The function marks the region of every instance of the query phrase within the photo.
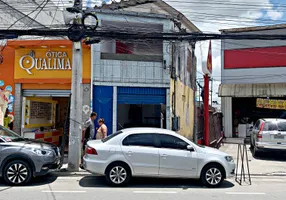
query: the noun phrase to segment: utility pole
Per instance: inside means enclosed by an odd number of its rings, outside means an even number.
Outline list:
[[[205,74],[204,77],[204,137],[205,145],[208,146],[209,146],[209,78],[208,74]]]
[[[82,47],[81,40],[77,42],[73,42],[73,46],[72,69],[72,80],[71,89],[72,93],[71,97],[70,116],[70,129],[69,142],[68,165],[68,171],[79,171],[79,167],[81,154],[81,150],[82,128],[82,103],[83,105],[82,98]],[[75,0],[73,8],[80,10],[82,10],[82,0]],[[81,18],[76,18],[73,23],[76,25],[81,25]]]
[[[212,74],[212,49],[211,40],[209,44],[209,49],[207,61],[207,65],[205,66],[203,66],[204,78],[204,116],[204,142],[206,146],[209,146],[209,96],[210,98],[209,89],[209,82],[210,78],[209,74]]]

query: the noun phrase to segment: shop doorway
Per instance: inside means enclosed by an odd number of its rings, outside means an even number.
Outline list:
[[[118,87],[117,90],[117,129],[121,130],[119,129],[134,127],[149,127],[166,128],[166,88],[161,88],[139,87]]]
[[[117,115],[118,123],[118,130],[120,130],[124,128],[139,127],[149,127],[166,128],[166,106],[164,105],[153,105],[125,104],[119,104],[118,107]]]
[[[50,97],[39,96],[35,97],[23,97],[22,121],[22,126],[21,133],[23,137],[28,138],[40,140],[54,144],[60,146],[64,138],[64,133],[69,133],[69,123],[67,123],[69,118],[70,98],[65,96],[61,97]],[[67,138],[65,141],[65,150],[68,151],[68,140]]]
[[[265,118],[281,118],[286,115],[282,115],[286,112],[286,110],[274,108],[275,109],[263,108],[259,108],[257,105],[257,98],[232,98],[232,121],[233,137],[237,137],[241,135],[240,132],[246,132],[246,137],[248,137],[250,133],[249,131],[252,126],[253,128],[253,126],[258,119]],[[273,99],[277,100],[281,100],[285,101],[286,99],[286,98],[268,98],[269,100]],[[261,98],[264,99],[268,99],[266,98]]]

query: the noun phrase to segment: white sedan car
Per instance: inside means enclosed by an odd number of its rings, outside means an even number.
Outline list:
[[[113,186],[119,186],[127,184],[132,177],[151,177],[174,178],[185,178],[200,179],[205,186],[212,187],[217,187],[227,178],[233,176],[235,171],[235,164],[232,157],[227,154],[216,149],[196,145],[184,137],[172,131],[158,128],[131,128],[129,129],[124,129],[113,134],[102,140],[94,140],[87,143],[83,164],[85,169],[93,174],[105,175],[107,182]]]

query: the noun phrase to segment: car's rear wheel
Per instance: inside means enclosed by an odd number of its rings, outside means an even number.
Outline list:
[[[106,179],[109,185],[116,186],[122,186],[128,184],[131,178],[131,173],[129,167],[128,168],[127,164],[119,163],[114,163],[109,166],[106,171]]]
[[[208,187],[217,187],[221,185],[221,184],[224,180],[224,176],[223,171],[224,171],[220,165],[216,164],[210,164],[203,168],[201,175],[201,180],[203,184],[204,185]]]
[[[31,180],[32,176],[32,170],[30,166],[27,162],[20,160],[16,160],[9,162],[5,165],[3,173],[4,180],[10,185],[21,185],[26,184]]]

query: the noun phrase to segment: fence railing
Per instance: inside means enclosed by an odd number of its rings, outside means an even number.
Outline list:
[[[214,147],[218,146],[216,144],[218,143],[222,136],[222,113],[220,112],[215,112],[214,109],[210,108],[209,111],[209,140],[210,146]],[[198,140],[203,140],[204,138],[204,117],[203,112],[204,114],[203,107],[197,107],[198,118],[197,123],[197,128]]]

